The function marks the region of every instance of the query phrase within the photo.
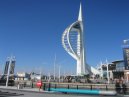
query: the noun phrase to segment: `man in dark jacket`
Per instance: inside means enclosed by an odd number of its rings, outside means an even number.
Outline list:
[[[122,88],[123,94],[126,94],[127,88],[126,89],[126,84],[124,83],[122,83]]]
[[[117,79],[115,86],[116,92],[119,93],[120,93],[121,89],[119,81]]]

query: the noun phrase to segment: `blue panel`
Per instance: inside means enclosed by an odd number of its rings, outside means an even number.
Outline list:
[[[73,93],[78,93],[87,94],[91,94],[95,95],[93,94],[98,95],[99,94],[99,90],[84,90],[78,89],[80,90],[75,89],[71,89],[59,88],[54,89],[56,88],[50,88],[50,91],[62,92]]]

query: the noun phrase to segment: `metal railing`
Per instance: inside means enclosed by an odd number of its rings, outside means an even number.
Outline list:
[[[81,89],[95,90],[107,90],[105,91],[111,90],[115,90],[115,85],[113,84],[107,85],[109,84],[78,84],[64,83],[66,84],[62,83],[44,83],[43,86],[43,90],[48,90],[49,92],[50,88],[56,88],[54,89],[59,88],[73,89],[78,89],[76,90]]]

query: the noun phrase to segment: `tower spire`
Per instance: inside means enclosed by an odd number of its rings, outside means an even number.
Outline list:
[[[78,21],[82,21],[82,7],[80,2],[80,7],[79,12]]]

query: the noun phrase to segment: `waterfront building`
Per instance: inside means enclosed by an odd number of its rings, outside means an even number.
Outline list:
[[[98,69],[104,72],[101,72],[100,76],[103,75],[102,78],[107,78],[107,73],[108,73],[109,77],[111,79],[115,79],[126,80],[124,81],[129,82],[129,42],[128,44],[129,40],[128,38],[128,40],[124,40],[124,44],[122,50],[123,48],[123,60],[118,60],[112,61],[112,62],[108,64],[108,69],[110,70],[107,71],[107,64],[100,64],[100,67],[103,69],[101,70],[100,68]]]
[[[118,80],[123,80],[127,82],[129,82],[129,70],[127,70],[125,69],[125,65],[124,60],[114,60],[116,61],[112,61],[112,62],[108,64],[108,71],[107,70],[107,64],[105,64],[105,63],[101,65],[103,67],[101,67],[103,72],[102,73],[103,76],[102,77],[103,79],[107,79],[108,78],[109,75],[109,79],[111,83],[111,80],[120,79]],[[107,77],[107,72],[108,74],[108,75]]]
[[[107,70],[107,64],[105,63],[103,64],[101,64],[102,71],[100,75],[101,78],[107,78],[108,77],[107,74],[108,73],[109,77],[109,79],[113,79],[113,72],[111,71],[115,70],[116,66],[115,64],[111,63],[108,64],[108,71]]]
[[[25,72],[17,72],[17,76],[16,76],[15,80],[30,80],[30,74]]]
[[[124,61],[122,60],[117,60],[112,62],[115,67],[112,71],[113,74],[113,78],[116,79],[122,79],[124,76],[124,72],[125,68]]]
[[[30,79],[34,81],[42,80],[41,79],[42,75],[40,74],[34,73],[34,72],[30,74]]]

